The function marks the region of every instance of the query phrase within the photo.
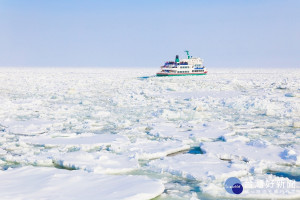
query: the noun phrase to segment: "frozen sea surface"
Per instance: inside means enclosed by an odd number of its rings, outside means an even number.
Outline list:
[[[0,185],[1,199],[152,199],[160,200],[171,199],[232,199],[241,198],[254,199],[261,198],[300,199],[300,70],[257,70],[249,69],[241,71],[233,70],[210,71],[208,76],[154,77],[156,70],[130,69],[82,69],[0,68],[0,177],[2,181]],[[239,195],[229,194],[224,188],[224,183],[228,177],[236,177],[240,179],[244,188],[243,193]]]

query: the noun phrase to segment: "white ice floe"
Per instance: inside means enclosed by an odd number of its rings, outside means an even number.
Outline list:
[[[36,135],[41,134],[47,132],[50,127],[52,127],[53,123],[54,122],[43,120],[38,119],[21,121],[6,119],[8,120],[0,121],[0,123],[3,127],[4,126],[7,131],[14,134],[21,135]]]
[[[206,142],[200,144],[200,148],[207,154],[211,155],[215,155],[221,159],[229,159],[227,160],[237,159],[247,161],[265,161],[280,164],[292,163],[291,164],[299,162],[292,152],[284,149],[278,146],[273,145],[257,140],[257,141],[245,143],[240,141],[226,142]]]
[[[185,178],[194,179],[201,181],[223,180],[230,177],[234,176],[235,177],[239,177],[244,176],[248,174],[248,170],[246,165],[234,164],[219,159],[215,157],[209,157],[203,154],[182,154],[174,156],[170,157],[167,157],[163,159],[151,161],[149,164],[150,169],[160,172],[168,172],[174,175],[177,175]]]
[[[1,148],[0,149],[0,155],[4,155],[8,152],[6,151]]]
[[[192,143],[202,141],[212,141],[225,136],[234,134],[235,133],[228,131],[224,129],[228,127],[226,123],[219,122],[203,123],[198,123],[194,122],[189,124],[189,127],[183,127],[177,128],[168,124],[161,124],[154,126],[152,130],[150,130],[149,134],[158,137],[170,138],[177,139],[183,141],[187,143]]]
[[[46,153],[48,152],[43,153],[35,154],[35,152],[24,152],[23,155],[19,155],[17,156],[13,154],[6,154],[4,157],[3,155],[3,159],[7,162],[17,163],[26,165],[43,166],[53,166],[53,153]]]
[[[233,91],[215,91],[205,90],[207,91],[202,91],[184,92],[175,92],[168,94],[167,95],[172,97],[188,99],[193,99],[205,97],[205,98],[209,97],[218,98],[229,98],[235,96],[235,97],[240,95],[240,93],[236,91],[232,90]]]
[[[208,184],[200,184],[202,192],[206,194],[215,198],[222,198],[245,199],[243,198],[250,199],[300,199],[300,183],[293,180],[287,178],[279,177],[272,175],[261,175],[257,176],[246,176],[239,179],[243,188],[242,194],[231,194],[227,192],[224,188],[224,182],[219,182],[215,181]]]
[[[198,142],[203,141],[212,141],[217,139],[221,139],[227,136],[233,135],[235,133],[230,131],[215,128],[212,126],[208,126],[204,125],[204,127],[200,129],[193,129],[195,130],[191,131],[190,136],[192,138],[196,141]]]
[[[85,150],[86,150],[98,147],[115,146],[114,150],[115,149],[122,148],[122,147],[127,145],[129,142],[128,138],[124,136],[113,134],[82,134],[80,135],[73,135],[69,137],[58,137],[42,136],[30,138],[23,138],[22,141],[30,144],[41,145],[47,147],[61,146],[66,147],[75,147],[73,146],[79,147]]]
[[[244,142],[250,142],[250,139],[244,136],[236,135],[225,135],[222,139],[226,141],[227,142],[241,141]]]
[[[54,159],[55,164],[71,169],[80,169],[85,170],[89,172],[93,172],[103,174],[112,174],[123,173],[131,171],[139,168],[139,165],[137,159],[122,155],[118,155],[108,152],[88,152],[79,151],[73,152],[65,153],[61,155]]]
[[[117,200],[121,199],[132,200],[136,200],[151,199],[159,195],[163,192],[164,188],[163,184],[157,180],[150,179],[144,176],[116,175],[100,175],[79,171],[78,170],[72,171],[52,168],[30,167],[24,167],[16,169],[11,169],[4,171],[0,171],[0,177],[1,181],[0,186],[1,199],[6,200],[17,199],[21,200],[34,199],[55,199],[59,200],[70,199],[77,200],[87,199],[91,200],[106,199]]]
[[[300,166],[300,146],[295,144],[293,145],[292,145],[285,149],[280,155],[282,159],[289,160],[293,161],[296,165]]]
[[[151,130],[147,133],[152,136],[165,138],[176,139],[183,141],[188,141],[189,139],[189,135],[190,135],[189,131],[181,128],[176,127],[176,125],[168,123],[162,123],[151,126]]]
[[[134,155],[136,158],[141,159],[151,159],[163,157],[174,153],[189,149],[191,147],[190,146],[179,141],[165,140],[160,141],[143,139],[137,139],[135,143],[131,143],[128,148],[129,152],[127,153],[130,155]]]

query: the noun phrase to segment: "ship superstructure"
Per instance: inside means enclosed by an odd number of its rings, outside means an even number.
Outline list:
[[[179,56],[177,55],[176,54],[175,61],[170,61],[166,62],[162,67],[161,65],[161,71],[157,73],[157,76],[175,76],[194,75],[203,75],[207,74],[207,70],[206,69],[203,65],[203,60],[200,58],[193,58],[193,57],[189,55],[189,51],[185,51],[187,55],[187,59],[185,59],[179,60]]]

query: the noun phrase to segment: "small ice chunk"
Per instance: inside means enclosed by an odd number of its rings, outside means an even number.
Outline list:
[[[0,149],[0,155],[4,155],[8,152],[6,151],[1,148]]]
[[[216,155],[221,159],[230,159],[228,160],[237,159],[247,161],[251,160],[255,161],[260,160],[282,164],[283,163],[293,163],[293,159],[286,159],[281,157],[282,152],[284,152],[284,149],[278,146],[271,145],[263,142],[258,141],[254,141],[247,143],[239,141],[235,141],[233,142],[209,142],[201,143],[200,146],[201,149],[208,154]]]
[[[128,144],[129,143],[129,139],[125,136],[118,135],[112,134],[80,134],[82,135],[78,135],[69,137],[55,137],[55,138],[48,136],[42,136],[30,138],[23,138],[23,142],[39,145],[43,145],[47,147],[60,146],[65,146],[69,147],[76,146],[80,147],[85,150],[103,146],[114,145],[118,147],[121,147]]]
[[[240,93],[236,91],[212,91],[202,90],[202,91],[184,92],[176,92],[168,94],[168,96],[179,98],[188,99],[196,99],[205,97],[220,98],[226,98],[235,97],[240,95]]]
[[[282,151],[280,155],[282,159],[286,160],[290,160],[294,161],[296,165],[300,166],[300,146],[298,145],[292,145],[294,146],[290,146],[287,150],[286,148],[283,152]]]
[[[193,142],[198,141],[196,142],[205,141],[212,141],[221,137],[228,135],[232,135],[233,133],[226,130],[224,129],[227,128],[227,124],[222,122],[210,122],[212,123],[190,124],[191,126],[192,127],[188,130],[184,130],[184,128],[176,128],[172,126],[168,125],[160,125],[154,126],[154,128],[148,133],[151,135],[158,137],[172,138],[180,140],[187,142]]]
[[[0,124],[7,128],[6,129],[6,130],[14,134],[21,135],[35,135],[45,133],[53,124],[53,122],[39,119],[34,119],[32,120],[21,121],[11,120],[6,120],[1,122]]]
[[[176,156],[163,158],[165,159],[151,161],[149,164],[150,168],[155,171],[166,172],[186,178],[199,180],[202,181],[209,181],[217,179],[219,180],[223,180],[232,176],[236,177],[240,177],[245,175],[249,172],[246,165],[236,165],[219,159],[215,157],[210,157],[204,154],[182,154]]]
[[[17,156],[12,154],[8,154],[3,157],[5,161],[10,162],[18,163],[27,165],[44,166],[53,166],[53,164],[52,155],[48,153],[41,153],[36,155],[32,152],[29,152],[23,155],[19,155]]]
[[[194,139],[194,140],[198,142],[203,141],[212,141],[219,138],[223,138],[226,136],[232,135],[235,133],[226,130],[228,127],[227,123],[219,121],[214,121],[216,122],[212,122],[200,124],[195,124],[193,125],[193,129],[194,130],[190,131],[190,137]]]
[[[31,167],[23,167],[16,169],[9,169],[5,171],[0,171],[0,187],[1,199],[5,200],[16,199],[55,199],[59,200],[70,199],[76,200],[89,199],[89,200],[106,199],[116,200],[123,199],[137,200],[150,199],[154,198],[159,195],[164,191],[164,187],[161,181],[150,179],[144,176],[118,175],[104,175],[89,173],[81,171],[71,171],[53,168]]]
[[[138,162],[135,158],[131,158],[127,156],[121,155],[117,155],[112,153],[106,152],[89,152],[91,153],[80,151],[76,151],[78,152],[73,152],[65,153],[58,157],[54,159],[54,163],[61,166],[68,168],[75,169],[82,169],[91,172],[99,173],[104,174],[110,174],[123,173],[131,171],[138,168],[139,166]]]
[[[149,159],[153,159],[163,157],[168,155],[174,153],[186,150],[190,148],[190,146],[183,143],[179,141],[165,140],[160,141],[143,139],[137,139],[135,143],[131,144],[130,145],[129,150],[129,154],[134,155],[139,159],[145,159],[143,160]]]
[[[227,135],[222,138],[227,142],[241,141],[246,142],[250,142],[250,139],[244,136],[236,135]]]
[[[212,128],[207,128],[207,129],[192,131],[190,133],[190,137],[194,139],[194,140],[198,142],[205,141],[213,141],[220,138],[224,138],[225,136],[229,136],[234,134],[234,132],[230,132],[225,130],[216,129]]]

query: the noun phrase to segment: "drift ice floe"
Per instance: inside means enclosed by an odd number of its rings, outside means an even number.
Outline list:
[[[193,58],[193,57],[189,55],[189,51],[185,51],[187,54],[188,58],[186,59],[179,60],[179,56],[177,55],[176,54],[175,63],[174,61],[170,61],[165,63],[164,66],[161,66],[161,71],[157,73],[157,76],[176,76],[195,75],[205,75],[207,74],[207,70],[206,69],[203,65],[203,60],[200,58]]]

